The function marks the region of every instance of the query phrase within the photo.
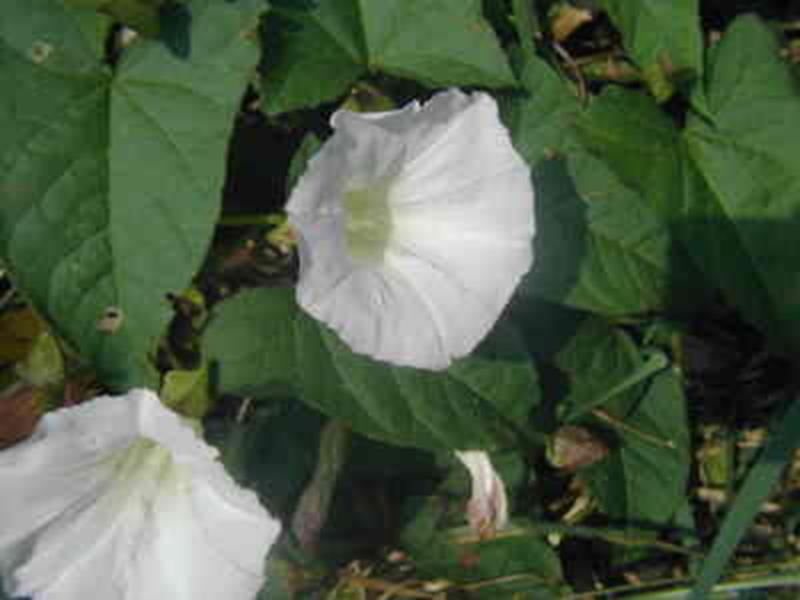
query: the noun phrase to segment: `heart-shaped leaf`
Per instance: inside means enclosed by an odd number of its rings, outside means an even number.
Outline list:
[[[268,393],[278,387],[291,386],[300,398],[326,413],[342,419],[364,435],[392,443],[433,449],[454,448],[491,448],[511,441],[516,428],[524,424],[532,407],[538,402],[539,394],[536,371],[518,335],[501,322],[472,356],[456,361],[447,371],[433,372],[394,366],[352,353],[335,333],[300,310],[295,303],[292,289],[272,288],[244,292],[222,305],[205,334],[204,346],[209,359],[215,363],[219,387],[225,391],[251,394]]]
[[[94,11],[69,8],[57,0],[7,0],[0,5],[0,128],[0,249],[19,286],[54,324],[57,331],[90,359],[107,384],[121,387],[154,382],[148,358],[172,311],[164,295],[184,289],[205,254],[219,209],[227,143],[239,102],[257,59],[258,47],[248,35],[256,26],[262,3],[194,0],[187,5],[191,13],[190,52],[186,58],[177,57],[159,42],[139,40],[124,52],[113,70],[102,56],[105,20]]]
[[[312,10],[273,10],[267,20],[265,39],[266,61],[264,68],[264,107],[271,114],[316,105],[344,94],[352,83],[368,73],[383,73],[398,77],[413,79],[431,87],[474,85],[497,87],[513,85],[515,81],[493,31],[481,14],[480,0],[328,0]]]

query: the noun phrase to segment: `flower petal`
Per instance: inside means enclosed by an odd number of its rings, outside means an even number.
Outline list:
[[[298,304],[308,312],[331,326],[354,351],[401,365],[433,369],[446,369],[453,359],[470,353],[495,323],[533,259],[531,245],[534,233],[533,190],[527,165],[515,151],[499,118],[496,104],[490,95],[450,90],[437,95],[424,105],[412,103],[397,111],[367,114],[338,111],[331,119],[336,131],[313,160],[292,194],[286,208],[300,240],[300,275],[297,291]]]
[[[488,454],[483,451],[457,451],[456,455],[468,470],[471,478],[472,492],[467,508],[467,518],[470,525],[477,533],[501,530],[508,523],[508,505],[505,486],[499,475],[494,469]]]
[[[425,149],[405,163],[393,186],[392,203],[396,205],[419,203],[441,204],[443,196],[458,199],[457,191],[474,183],[489,179],[492,183],[483,191],[491,193],[484,197],[494,206],[495,212],[502,213],[510,208],[532,214],[533,193],[527,165],[514,149],[507,131],[499,120],[496,103],[486,93],[475,93],[453,113],[446,127],[429,126],[431,133],[439,136],[416,144]],[[504,198],[502,189],[497,190],[495,186],[503,184],[503,175],[515,171],[524,175],[522,180],[523,188]],[[423,109],[419,119],[439,120],[439,110],[427,112]],[[435,105],[439,97],[435,97],[428,105]],[[532,224],[532,217],[528,217],[524,225]],[[524,201],[512,202],[523,197]]]
[[[341,115],[347,115],[347,119],[358,119],[395,136],[401,141],[405,151],[404,156],[405,162],[409,163],[425,155],[433,146],[437,144],[444,134],[470,105],[471,97],[454,88],[437,94],[422,106],[416,100],[397,110],[372,113],[351,113],[347,111],[339,111],[332,116],[332,125],[337,129],[347,127],[348,123],[343,120]]]
[[[343,217],[319,217],[303,214],[292,218],[292,225],[298,229],[298,244],[300,260],[300,280],[297,288],[298,302],[313,314],[313,306],[327,298],[343,280],[355,270],[356,266],[347,254],[345,247]]]
[[[220,502],[214,491],[204,486],[190,494],[159,494],[153,507],[154,518],[149,522],[148,534],[130,564],[126,580],[130,582],[130,598],[152,598],[163,597],[168,589],[169,597],[178,600],[216,600],[222,598],[254,598],[263,583],[264,546],[260,536],[253,535],[253,526],[257,532],[264,526],[254,519],[241,520],[238,511],[232,511],[230,506]],[[272,527],[268,533],[276,538],[280,528]],[[222,547],[218,544],[223,537],[228,537]]]
[[[77,597],[100,597],[110,600],[169,597],[174,599],[253,598],[262,584],[263,557],[279,534],[281,526],[265,512],[252,492],[239,489],[216,460],[217,451],[203,442],[178,416],[164,407],[153,392],[136,389],[123,397],[105,397],[45,415],[31,439],[0,453],[0,477],[9,489],[0,508],[0,573],[9,594],[34,596],[35,600],[72,600]]]
[[[355,270],[341,281],[334,292],[315,305],[305,307],[311,314],[331,326],[355,352],[367,354],[382,360],[389,360],[396,364],[421,367],[433,365],[443,369],[448,362],[437,325],[431,321],[431,314],[418,293],[401,278],[386,269],[380,271],[365,268]],[[394,315],[392,320],[386,319],[386,314]]]

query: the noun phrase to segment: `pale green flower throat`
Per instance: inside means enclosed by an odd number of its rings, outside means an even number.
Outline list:
[[[354,261],[366,264],[374,264],[381,261],[389,240],[392,229],[392,217],[388,201],[391,180],[380,180],[367,187],[351,190],[345,193],[343,202],[346,213],[345,233],[347,250]]]

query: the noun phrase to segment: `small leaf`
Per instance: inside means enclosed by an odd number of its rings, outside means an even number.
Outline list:
[[[586,478],[603,511],[613,519],[628,522],[666,525],[673,519],[685,500],[691,458],[690,451],[690,436],[687,423],[686,404],[680,379],[671,369],[656,376],[633,410],[629,412],[616,411],[615,416],[626,426],[617,430],[620,439],[619,446],[612,451],[607,458],[582,472]]]
[[[159,395],[163,403],[168,407],[184,416],[198,419],[202,418],[212,405],[212,400],[209,394],[208,368],[204,365],[196,370],[172,370],[165,375],[163,384]]]
[[[595,435],[588,428],[571,425],[560,427],[553,435],[552,441],[548,448],[547,457],[550,464],[556,468],[566,472],[570,472],[590,465],[602,460],[608,455],[609,449],[602,439]]]
[[[555,552],[542,537],[530,534],[526,522],[516,519],[494,539],[480,540],[464,528],[438,532],[423,546],[407,549],[420,576],[443,581],[454,587],[480,582],[469,594],[475,598],[486,599],[519,597],[544,600],[548,598],[561,597],[567,592],[562,573],[559,559]]]
[[[60,347],[51,333],[47,331],[42,331],[37,338],[26,358],[16,364],[15,371],[26,383],[36,386],[44,386],[61,383],[64,377],[64,359]]]
[[[125,25],[148,37],[155,37],[159,30],[159,7],[168,0],[63,0],[68,7],[93,9],[104,13],[112,17],[116,21]]]
[[[598,407],[611,407],[623,411],[629,408],[638,397],[640,386],[629,387],[609,399],[607,392],[628,378],[642,366],[642,356],[629,335],[600,318],[587,318],[582,323],[568,343],[555,357],[555,364],[568,378],[568,390],[559,407],[562,418],[572,421]],[[607,402],[598,406],[597,401],[605,398]]]
[[[288,170],[286,188],[286,195],[289,196],[301,175],[305,172],[309,161],[322,145],[321,140],[313,133],[309,133],[303,139],[300,145],[293,156]]]
[[[519,60],[519,77],[525,92],[516,92],[504,95],[501,99],[501,114],[503,121],[510,131],[515,148],[525,158],[529,165],[535,166],[544,158],[552,158],[564,153],[571,134],[572,124],[580,109],[579,102],[574,90],[545,62],[534,55],[523,55]]]
[[[273,10],[268,18],[265,32],[264,105],[267,112],[272,114],[320,104],[343,95],[356,80],[369,73],[380,73],[416,80],[429,87],[476,85],[499,87],[513,85],[515,81],[493,31],[482,15],[479,0],[383,0],[379,2],[364,0],[329,0],[313,10]]]
[[[0,317],[0,363],[6,364],[16,362],[26,357],[30,352],[37,339],[46,326],[31,307],[27,305],[19,309],[6,310]]]
[[[576,120],[576,137],[582,151],[593,155],[607,165],[622,185],[635,190],[646,203],[647,207],[668,224],[682,215],[685,177],[682,163],[684,156],[679,133],[672,121],[651,98],[641,93],[617,87],[607,87]]]
[[[204,353],[211,365],[212,381],[222,391],[254,396],[289,390],[295,382],[295,371],[297,362],[293,319],[298,309],[290,292],[281,289],[277,291],[261,290],[244,292],[227,301],[213,314],[211,323],[205,332],[203,340]]]
[[[229,423],[211,419],[207,420],[205,431],[207,438],[219,448],[222,460],[227,469],[240,484],[256,491],[273,514],[288,518],[296,508],[304,488],[313,474],[316,465],[320,432],[325,422],[324,417],[304,404],[293,399],[254,403],[254,414],[245,422]]]
[[[654,97],[659,101],[665,101],[674,93],[675,87],[685,80],[697,78],[702,73],[702,61],[703,43],[699,19],[698,0],[640,0],[634,3],[627,0],[601,0],[601,4],[622,34],[625,46],[636,64],[640,67]]]

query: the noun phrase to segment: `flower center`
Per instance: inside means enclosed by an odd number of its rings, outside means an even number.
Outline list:
[[[351,190],[345,193],[343,204],[346,212],[345,234],[347,250],[352,259],[356,262],[368,264],[375,264],[381,261],[391,233],[392,225],[391,213],[388,202],[390,181],[382,180],[367,187]]]
[[[179,491],[189,480],[189,475],[180,465],[176,465],[169,450],[148,439],[140,438],[132,443],[129,447],[113,457],[115,464],[115,484],[112,493],[112,503],[123,507],[134,499],[151,501],[159,490]]]

